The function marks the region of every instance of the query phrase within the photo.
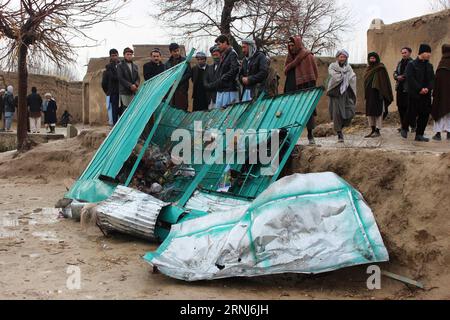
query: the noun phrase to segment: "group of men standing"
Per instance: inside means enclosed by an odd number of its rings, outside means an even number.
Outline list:
[[[28,118],[27,127],[29,133],[40,133],[42,118],[42,114],[44,117],[44,123],[46,128],[49,133],[55,133],[57,118],[56,112],[57,110],[57,104],[50,93],[46,93],[44,100],[37,92],[37,88],[32,86],[31,94],[27,96],[27,110]],[[0,89],[0,131],[8,132],[12,132],[12,123],[18,107],[18,97],[14,95],[14,88],[10,84],[5,91],[5,89]]]
[[[191,80],[193,84],[193,111],[203,111],[215,108],[225,108],[234,103],[254,100],[264,91],[274,95],[278,93],[278,76],[270,66],[270,60],[263,52],[259,50],[253,40],[245,40],[241,42],[243,58],[241,63],[238,54],[233,48],[228,37],[223,34],[216,39],[215,44],[210,50],[213,60],[213,64],[207,64],[206,54],[200,51],[196,56],[197,64],[193,67],[188,67],[170,103],[175,107],[187,111],[189,103],[188,93]],[[406,47],[402,49],[402,58],[395,71],[398,110],[401,118],[401,136],[407,138],[409,130],[416,133],[415,141],[426,142],[430,140],[424,136],[430,113],[435,121],[435,140],[441,140],[441,132],[447,132],[447,136],[450,140],[450,113],[449,96],[450,45],[444,45],[442,59],[436,77],[432,65],[429,61],[431,56],[431,46],[424,44],[420,46],[417,59],[411,59],[412,50]],[[350,125],[356,111],[356,75],[349,63],[349,53],[341,49],[336,55],[336,61],[329,66],[327,93],[329,97],[329,110],[339,142],[344,142],[343,128]],[[140,85],[139,68],[133,61],[133,50],[127,47],[124,51],[124,60],[120,62],[117,50],[110,50],[111,63],[107,65],[102,84],[107,96],[107,103],[110,114],[110,124],[114,125],[132,100]],[[371,131],[365,138],[381,137],[382,124],[394,99],[389,73],[376,52],[368,54],[368,66],[364,78],[364,92],[366,104],[366,113]],[[289,38],[287,45],[288,53],[284,70],[286,78],[284,92],[288,93],[315,87],[318,79],[318,70],[313,53],[304,46],[301,36]],[[185,61],[178,44],[173,43],[169,46],[170,58],[163,64],[161,51],[155,48],[151,53],[151,61],[144,65],[143,72],[146,81]],[[315,110],[307,125],[309,144],[315,144],[313,133],[315,126]],[[267,87],[273,82],[275,89]]]
[[[434,127],[435,135],[433,139],[437,141],[442,141],[441,133],[447,132],[447,139],[450,139],[450,45],[443,45],[442,50],[442,59],[435,75],[433,66],[430,62],[432,48],[426,44],[422,44],[419,49],[417,59],[411,59],[412,49],[407,46],[401,49],[402,58],[393,74],[396,81],[397,101],[401,124],[399,131],[402,137],[406,139],[409,132],[415,133],[415,141],[422,142],[429,142],[429,138],[425,138],[425,132],[431,114],[435,122]],[[394,100],[389,76],[385,66],[381,62],[377,52],[369,53],[368,60],[369,65],[365,77],[365,89],[366,111],[372,131],[366,138],[379,137],[383,119],[387,116],[389,106]]]
[[[222,108],[240,101],[249,101],[259,96],[265,89],[265,85],[269,72],[269,59],[263,52],[258,50],[253,40],[243,40],[242,45],[244,59],[241,65],[237,52],[233,48],[227,36],[221,35],[216,39],[215,44],[210,50],[213,60],[213,64],[207,64],[207,55],[203,52],[198,52],[195,57],[197,64],[193,67],[188,66],[172,99],[171,104],[178,109],[188,110],[189,102],[189,90],[190,80],[193,84],[193,111],[203,111],[215,108]],[[131,102],[140,85],[139,67],[132,61],[133,51],[128,47],[124,51],[124,59],[120,62],[117,50],[113,49],[110,52],[110,63],[106,66],[106,70],[103,75],[102,86],[107,98],[107,102],[110,125],[115,125],[122,114]],[[149,80],[167,70],[185,61],[186,57],[182,56],[180,45],[173,43],[169,45],[170,58],[163,64],[161,51],[156,47],[151,53],[151,61],[144,65],[143,70],[145,81]]]

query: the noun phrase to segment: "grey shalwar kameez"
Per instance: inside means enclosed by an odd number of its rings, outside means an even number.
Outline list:
[[[356,111],[356,75],[350,65],[346,64],[342,66],[337,62],[330,64],[329,71],[329,78],[327,94],[329,97],[329,110],[331,118],[334,123],[334,128],[337,133],[342,132],[343,128],[350,125]]]

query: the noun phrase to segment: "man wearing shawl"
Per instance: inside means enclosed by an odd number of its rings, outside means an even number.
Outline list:
[[[387,115],[388,106],[394,101],[391,83],[388,72],[384,64],[380,60],[378,53],[373,52],[368,55],[368,67],[364,79],[366,107],[366,113],[372,132],[364,138],[373,138],[380,137],[381,135],[380,131],[382,127],[383,115]]]
[[[432,116],[435,122],[434,127],[434,132],[437,134],[432,138],[437,141],[442,141],[441,132],[447,132],[447,140],[450,140],[450,44],[445,44],[442,48],[442,53],[443,55],[436,72],[435,85],[433,95]]]
[[[268,65],[268,59],[264,53],[258,50],[255,42],[250,39],[242,40],[242,50],[244,55],[244,59],[242,65],[239,75],[239,79],[243,87],[243,93],[241,101],[243,102],[255,99],[265,90],[265,82],[267,78],[269,66]]]
[[[285,70],[286,80],[284,93],[287,93],[310,88],[315,87],[318,77],[318,70],[313,53],[306,49],[300,36],[299,36],[289,38],[288,49],[288,56],[285,65]],[[311,145],[315,144],[313,133],[315,126],[315,117],[317,113],[315,109],[307,125],[308,133],[308,140]]]
[[[189,90],[189,81],[192,76],[192,71],[189,63],[185,72],[182,77],[180,82],[175,92],[171,102],[171,105],[179,109],[187,111],[189,106],[188,92]],[[181,47],[176,43],[172,43],[169,45],[170,57],[165,64],[165,70],[171,69],[173,67],[185,61],[186,57],[182,56]]]
[[[409,101],[408,116],[402,125],[402,129],[401,133],[402,137],[406,139],[408,135],[408,129],[409,125],[416,122],[417,123],[416,136],[415,141],[422,142],[429,142],[429,139],[424,137],[424,133],[429,120],[430,112],[431,114],[432,91],[434,87],[435,78],[433,65],[429,61],[431,57],[431,47],[426,44],[422,44],[419,49],[419,54],[417,59],[409,63],[406,70],[407,89],[409,97]]]
[[[329,97],[329,109],[331,118],[334,123],[334,128],[338,135],[338,142],[343,143],[344,141],[343,128],[350,125],[356,111],[356,90],[357,82],[356,75],[348,62],[349,55],[347,51],[341,49],[336,55],[337,61],[333,63],[329,66],[329,78],[327,90],[327,94]]]

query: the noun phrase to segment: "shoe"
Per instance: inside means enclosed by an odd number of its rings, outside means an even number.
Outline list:
[[[436,141],[442,141],[441,133],[436,133],[435,137],[434,135],[432,139]]]
[[[375,133],[372,135],[372,138],[376,138],[381,137],[381,134],[380,129],[376,129]]]
[[[309,140],[309,145],[316,145],[316,143],[314,139],[314,138],[310,139]]]
[[[343,132],[338,132],[338,143],[344,143],[344,137],[342,133]]]
[[[401,134],[402,138],[407,139],[408,137],[408,132],[406,130],[402,129],[401,132]]]
[[[417,135],[419,136],[416,136],[415,141],[420,142],[428,142],[431,140],[421,135]]]
[[[450,140],[450,132],[447,132],[447,140]]]
[[[364,137],[365,138],[372,138],[376,131],[376,127],[372,126],[372,130],[371,133]]]

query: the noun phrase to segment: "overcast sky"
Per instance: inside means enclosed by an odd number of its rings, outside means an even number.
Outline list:
[[[127,46],[131,46],[135,44],[165,44],[173,40],[170,34],[170,30],[166,30],[149,16],[155,12],[155,0],[131,0],[130,4],[119,14],[128,25],[117,23],[107,23],[97,26],[88,33],[100,42],[96,48],[79,49],[77,65],[81,79],[84,75],[86,70],[85,66],[90,58],[106,56],[110,48],[114,47],[121,51]],[[363,62],[366,52],[366,33],[371,21],[375,18],[382,18],[386,24],[430,13],[430,7],[427,0],[378,0],[374,1],[364,0],[338,0],[350,8],[356,23],[352,32],[346,36],[347,40],[341,45],[351,51],[352,62]],[[85,45],[82,41],[79,45]],[[197,48],[203,50],[207,48]]]

